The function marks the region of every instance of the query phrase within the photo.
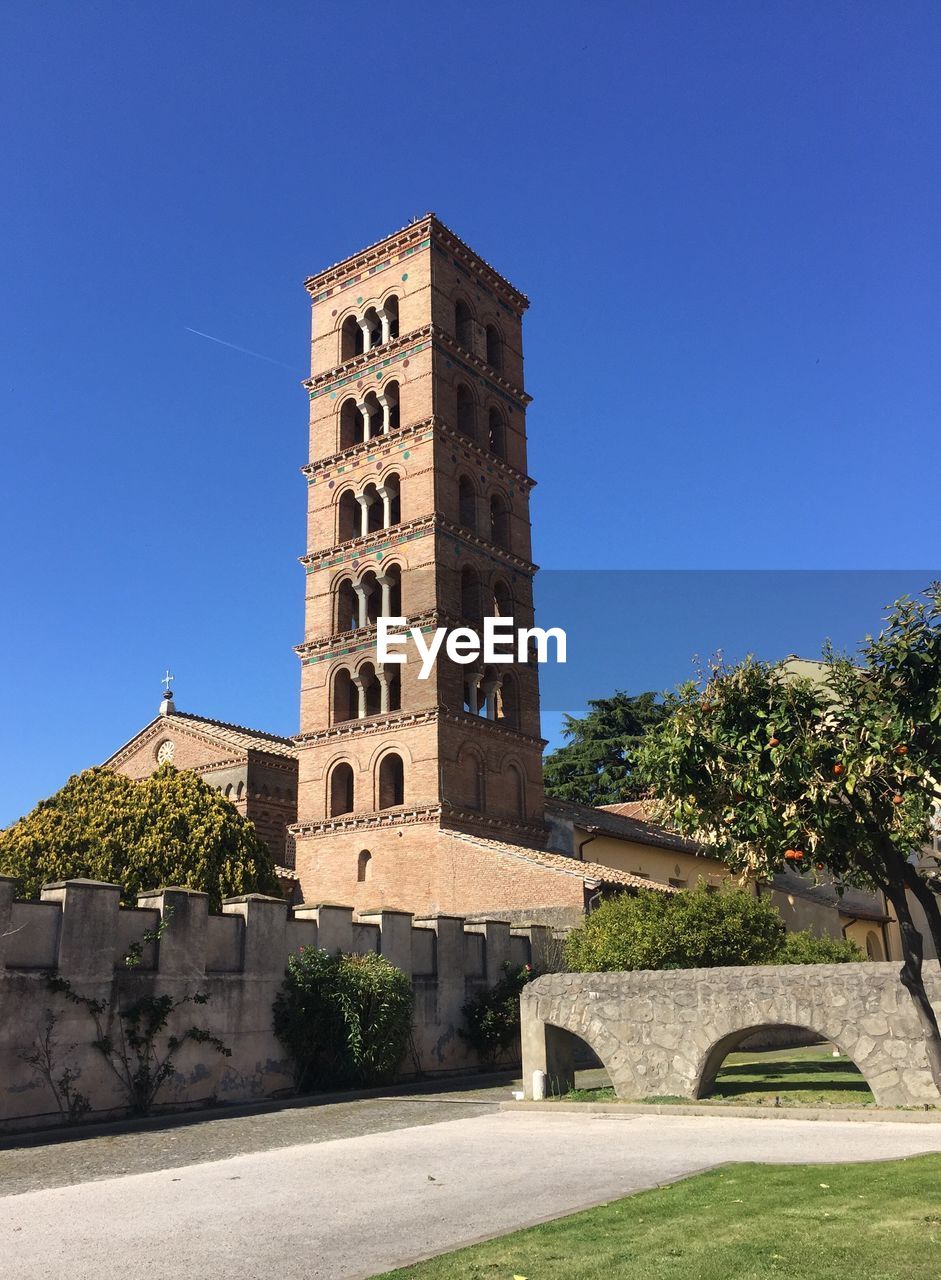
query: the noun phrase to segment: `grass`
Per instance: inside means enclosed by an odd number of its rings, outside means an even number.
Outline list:
[[[862,1075],[848,1057],[832,1057],[832,1050],[825,1045],[805,1048],[728,1055],[719,1072],[712,1093],[698,1101],[716,1105],[728,1104],[749,1105],[840,1107],[874,1106],[875,1100]],[[565,1095],[565,1101],[619,1101],[610,1085],[594,1088],[576,1088]],[[643,1099],[649,1103],[687,1103],[689,1099],[666,1096]]]
[[[375,1280],[566,1280],[824,1280],[900,1280],[938,1280],[941,1243],[941,1156],[931,1155],[897,1161],[847,1165],[773,1166],[746,1164],[730,1166],[389,1273]]]

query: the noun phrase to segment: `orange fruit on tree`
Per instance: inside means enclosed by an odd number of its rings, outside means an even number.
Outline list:
[[[903,801],[903,798],[901,794],[897,793],[893,796],[892,803],[895,805],[901,805]]]
[[[909,750],[908,746],[903,744],[896,748],[896,754],[903,756],[907,755]]]
[[[837,776],[841,775],[844,771],[844,766],[840,763],[833,764],[832,773]]]

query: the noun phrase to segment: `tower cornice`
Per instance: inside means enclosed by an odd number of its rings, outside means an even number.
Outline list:
[[[308,391],[311,400],[355,382],[362,381],[371,373],[386,369],[412,355],[421,353],[428,341],[449,354],[474,375],[487,378],[505,395],[524,408],[532,402],[532,397],[505,378],[483,359],[460,346],[452,336],[437,326],[428,324],[385,343],[303,381],[301,385]]]
[[[311,552],[299,558],[302,565],[310,572],[317,568],[334,567],[363,558],[378,550],[386,551],[411,540],[437,532],[484,552],[493,559],[531,577],[539,570],[534,563],[516,555],[448,520],[441,513],[435,512],[376,532]]]
[[[432,415],[419,421],[397,428],[385,435],[377,436],[311,462],[299,469],[311,484],[319,480],[336,479],[334,469],[343,474],[347,465],[394,446],[399,442],[406,442],[430,428],[442,439],[473,454],[481,466],[491,467],[520,487],[530,490],[538,484],[535,480],[503,459],[483,448],[469,437],[447,424],[438,415]]]
[[[343,287],[361,282],[364,274],[368,278],[433,242],[439,250],[450,253],[459,264],[474,271],[492,291],[519,314],[528,309],[529,299],[430,211],[401,229],[306,279],[303,285],[314,302],[324,300]]]
[[[538,747],[540,751],[547,745],[547,741],[505,726],[498,720],[493,720],[466,712],[454,712],[443,706],[438,705],[413,712],[396,711],[343,721],[325,728],[297,735],[293,739],[294,745],[299,748],[335,739],[376,735],[396,729],[431,723],[443,722],[482,730],[492,737]]]

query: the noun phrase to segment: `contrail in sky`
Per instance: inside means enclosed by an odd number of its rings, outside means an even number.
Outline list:
[[[239,352],[285,368],[293,368],[290,365],[262,354],[255,352],[196,329],[184,325],[184,329],[189,332],[230,348]]]

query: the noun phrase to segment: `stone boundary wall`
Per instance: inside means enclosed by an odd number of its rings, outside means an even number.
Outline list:
[[[778,1026],[801,1027],[834,1044],[856,1064],[871,1088],[877,1104],[883,1107],[941,1105],[928,1065],[924,1041],[912,1000],[899,981],[899,962],[870,963],[545,975],[528,984],[521,993],[522,1043],[524,1086],[531,1097],[533,1071],[546,1072],[550,1092],[564,1092],[573,1082],[574,1054],[580,1040],[590,1046],[607,1070],[618,1096],[626,1100],[670,1096],[695,1099],[709,1092],[725,1056],[759,1031]],[[936,1012],[941,1019],[941,970],[936,960],[924,963],[926,988]]]
[[[291,1063],[272,1029],[272,1006],[290,954],[303,945],[357,953],[378,952],[411,977],[415,995],[413,1031],[416,1059],[403,1061],[402,1074],[444,1072],[478,1065],[459,1036],[462,1003],[503,976],[503,964],[537,963],[550,945],[551,929],[541,925],[521,927],[499,920],[466,921],[449,915],[419,920],[401,911],[354,912],[350,906],[327,905],[288,907],[282,900],[255,895],[225,900],[220,915],[209,914],[207,894],[172,887],[139,896],[137,909],[119,906],[119,887],[80,879],[44,886],[39,902],[14,901],[14,880],[0,876],[0,1127],[35,1127],[61,1121],[50,1087],[23,1058],[42,1036],[48,1009],[58,1016],[53,1029],[56,1069],[78,1071],[76,1087],[91,1099],[93,1116],[123,1111],[126,1102],[102,1055],[93,1047],[94,1025],[87,1011],[47,988],[52,971],[69,980],[77,993],[98,1000],[113,1001],[119,976],[124,1000],[151,994],[179,997],[205,990],[209,1003],[179,1009],[169,1030],[180,1032],[193,1025],[207,1028],[233,1051],[225,1058],[208,1046],[189,1042],[179,1052],[174,1076],[163,1086],[157,1104],[180,1109],[213,1101],[234,1103],[290,1095],[292,1086]],[[169,911],[169,926],[157,941],[145,944],[139,966],[128,971],[123,958]]]

